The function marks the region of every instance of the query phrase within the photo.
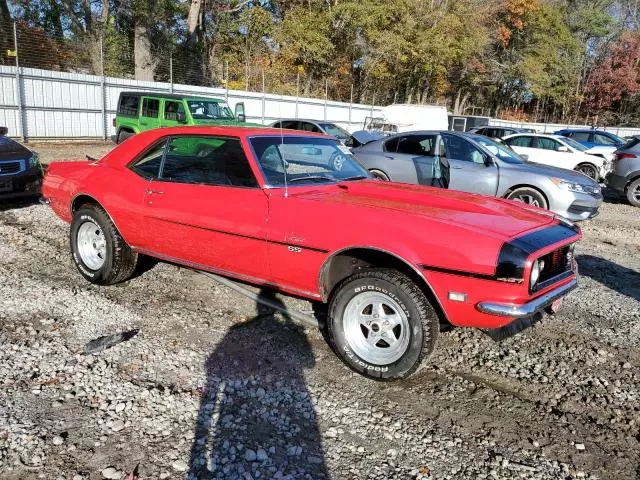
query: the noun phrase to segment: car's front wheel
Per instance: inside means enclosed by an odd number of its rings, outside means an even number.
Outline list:
[[[575,171],[582,173],[595,180],[599,179],[598,178],[598,171],[595,165],[590,164],[586,163],[582,163],[584,164],[580,164],[575,167]]]
[[[73,259],[80,273],[90,282],[102,285],[108,285],[124,281],[132,275],[136,267],[138,256],[125,242],[106,212],[99,205],[91,204],[82,207],[75,212],[71,225],[70,234],[70,246]]]
[[[514,190],[509,193],[506,197],[507,199],[516,201],[524,203],[545,209],[548,209],[548,204],[544,196],[539,191],[529,187],[522,187]]]
[[[343,281],[330,301],[327,331],[330,342],[338,355],[350,368],[367,377],[379,380],[389,380],[403,378],[411,374],[434,348],[439,328],[438,316],[424,294],[410,278],[396,271],[385,269],[374,269],[355,274]]]
[[[376,179],[384,181],[390,181],[390,179],[388,175],[382,171],[380,170],[375,169],[371,169],[370,172],[372,176]]]
[[[640,207],[640,178],[634,181],[628,186],[627,191],[627,198],[631,205],[636,207]]]

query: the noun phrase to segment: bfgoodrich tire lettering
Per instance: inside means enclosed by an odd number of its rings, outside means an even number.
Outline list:
[[[327,323],[327,336],[334,350],[347,366],[365,376],[379,380],[388,380],[404,378],[416,370],[424,358],[432,352],[437,338],[439,322],[436,312],[420,289],[406,276],[394,270],[380,269],[372,269],[353,275],[342,282],[330,302]],[[397,331],[397,340],[400,350],[396,350],[397,354],[385,357],[386,351],[381,358],[374,353],[370,355],[364,353],[358,354],[357,350],[364,351],[358,345],[358,332],[349,327],[349,312],[353,312],[351,305],[364,305],[368,303],[367,294],[373,299],[377,295],[390,305],[390,314],[403,319],[397,323],[407,326],[405,339],[401,327]],[[381,360],[376,362],[369,360],[363,356]],[[363,327],[363,335],[367,328]],[[358,304],[359,299],[365,300]]]
[[[100,206],[94,204],[81,207],[74,215],[70,231],[70,247],[74,263],[84,278],[93,283],[103,285],[108,285],[127,280],[133,273],[137,263],[138,255],[126,244],[108,215]],[[87,225],[99,230],[104,238],[105,247],[102,262],[99,268],[93,269],[83,261],[78,242],[79,232],[86,229]]]

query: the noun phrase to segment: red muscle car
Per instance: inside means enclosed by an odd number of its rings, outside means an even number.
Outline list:
[[[88,162],[59,162],[49,165],[42,193],[58,216],[71,223],[70,242],[73,260],[81,274],[92,283],[108,285],[130,278],[142,254],[328,304],[326,333],[335,351],[349,367],[373,379],[393,379],[408,376],[433,349],[441,323],[485,329],[489,334],[522,328],[558,306],[563,296],[578,284],[573,245],[582,235],[578,227],[541,210],[500,199],[421,186],[376,181],[336,139],[324,135],[273,129],[230,127],[180,127],[151,130],[132,137],[99,160]]]

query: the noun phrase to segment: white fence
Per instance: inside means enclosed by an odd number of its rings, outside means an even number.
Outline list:
[[[378,116],[380,110],[371,105],[354,104],[309,98],[278,95],[176,84],[133,80],[28,68],[0,66],[0,126],[8,126],[10,136],[33,139],[60,138],[106,138],[115,133],[112,124],[120,92],[129,90],[179,93],[226,98],[232,110],[237,102],[244,102],[247,121],[268,124],[280,118],[305,118],[328,121],[339,124],[350,131],[361,129],[366,116]]]
[[[502,126],[524,128],[531,128],[540,133],[552,133],[559,130],[570,128],[576,128],[583,129],[592,127],[588,125],[552,124],[540,123],[535,123],[521,122],[497,119],[489,119],[489,124],[493,126]],[[621,137],[637,135],[640,135],[640,128],[610,127],[597,127],[599,128],[612,133]]]

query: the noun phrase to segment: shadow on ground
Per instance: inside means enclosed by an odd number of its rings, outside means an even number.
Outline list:
[[[581,255],[577,257],[580,274],[592,278],[607,287],[619,293],[634,299],[640,302],[640,273],[611,261],[598,257],[590,255]]]
[[[188,478],[195,479],[260,478],[328,478],[325,464],[322,444],[312,400],[305,383],[302,369],[314,367],[314,360],[309,342],[301,327],[290,322],[287,313],[283,314],[285,321],[276,320],[272,310],[258,305],[256,317],[232,327],[206,362],[207,382],[202,394],[190,457]],[[271,291],[261,290],[260,296],[283,305]]]
[[[25,196],[16,197],[9,195],[0,196],[0,212],[10,210],[29,207],[38,204],[40,195]]]

